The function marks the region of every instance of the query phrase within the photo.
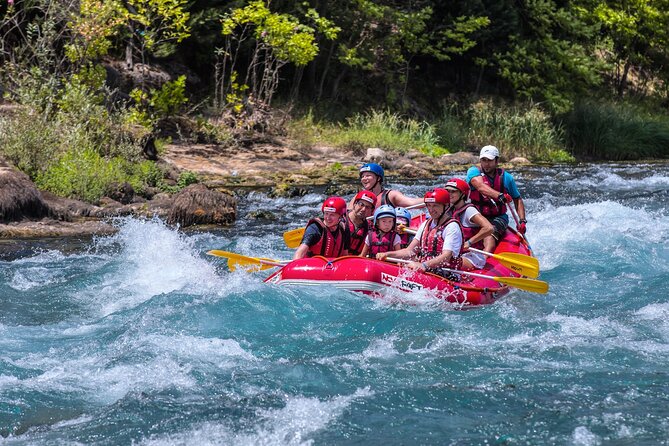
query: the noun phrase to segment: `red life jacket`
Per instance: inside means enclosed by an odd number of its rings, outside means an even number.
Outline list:
[[[349,254],[354,255],[358,255],[361,253],[364,246],[365,239],[368,233],[369,229],[369,224],[366,220],[362,226],[356,226],[354,222],[347,217],[348,227],[350,238]]]
[[[404,232],[405,233],[400,234],[400,241],[401,239],[400,245],[401,249],[408,247],[411,242],[414,238],[414,236],[415,235]]]
[[[340,221],[334,234],[328,229],[320,218],[312,218],[307,224],[307,228],[310,224],[315,223],[320,227],[322,235],[320,240],[315,245],[311,246],[308,253],[309,257],[319,255],[326,257],[338,257],[342,255],[344,248],[344,241],[345,225]]]
[[[368,257],[375,258],[377,253],[388,252],[393,250],[393,242],[396,235],[396,231],[392,231],[385,233],[381,233],[381,231],[376,230],[371,232],[370,233],[370,247]]]
[[[476,189],[472,186],[469,196],[471,203],[475,205],[485,217],[490,218],[506,214],[507,210],[506,204],[500,204],[495,200],[483,195]],[[495,176],[491,184],[491,178],[483,172],[481,172],[481,176],[484,183],[500,193],[504,193],[505,191],[503,180],[504,174],[504,170],[497,167]]]
[[[481,230],[481,227],[470,227],[464,226],[462,221],[464,217],[466,209],[470,207],[476,207],[472,204],[468,203],[460,209],[453,209],[453,217],[457,219],[460,222],[464,240],[469,240]],[[483,250],[484,248],[483,240],[480,240],[470,246],[477,249]]]
[[[456,222],[460,228],[462,233],[462,227],[459,221],[453,218],[448,219],[446,222],[431,229],[430,226],[433,219],[430,217],[425,224],[420,242],[419,261],[422,262],[429,260],[436,257],[442,253],[444,242],[442,233],[445,227],[452,222]],[[445,268],[458,269],[462,266],[462,260],[459,254],[456,257],[454,253]],[[462,241],[464,242],[464,237]]]

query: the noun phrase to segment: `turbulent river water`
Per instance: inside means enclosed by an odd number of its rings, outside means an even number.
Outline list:
[[[224,259],[204,255],[214,247],[253,256],[288,259],[292,253],[282,243],[281,232],[295,228],[316,212],[323,195],[315,193],[296,199],[272,199],[256,191],[240,199],[239,220],[233,227],[213,232],[182,233],[155,220],[119,219],[117,235],[95,239],[73,250],[69,241],[21,247],[21,255],[0,261],[0,444],[172,445],[489,444],[517,445],[669,444],[669,166],[661,164],[609,164],[534,168],[514,173],[528,208],[528,238],[541,264],[541,279],[551,283],[548,295],[516,291],[491,305],[463,311],[419,293],[400,303],[395,296],[376,299],[326,287],[283,288],[261,282],[267,273],[228,272]],[[427,183],[393,185],[408,194],[422,195],[427,186],[445,183],[446,177]],[[245,219],[249,212],[267,209],[276,215],[273,221]]]

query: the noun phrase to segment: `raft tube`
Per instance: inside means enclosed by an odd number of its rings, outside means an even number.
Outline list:
[[[477,305],[490,304],[510,291],[509,287],[500,284],[493,280],[463,275],[455,282],[434,274],[408,270],[400,264],[389,263],[367,258],[349,256],[337,258],[328,258],[316,256],[292,261],[268,277],[264,282],[286,286],[331,286],[370,295],[381,295],[390,289],[408,292],[427,291],[436,298],[459,304]],[[505,237],[499,242],[495,252],[499,253],[510,252],[531,255],[530,249],[519,236],[508,230]],[[498,277],[519,277],[518,274],[502,265],[495,259],[489,256],[484,268],[471,272]]]

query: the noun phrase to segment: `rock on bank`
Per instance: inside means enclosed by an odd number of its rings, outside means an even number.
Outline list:
[[[210,189],[200,184],[190,185],[175,195],[159,194],[153,199],[148,201],[144,200],[124,205],[112,199],[103,199],[101,207],[79,201],[58,197],[52,194],[38,190],[27,175],[17,171],[5,164],[0,166],[0,238],[22,238],[101,235],[114,233],[116,229],[109,221],[115,217],[131,215],[150,218],[156,216],[181,227],[211,224],[215,225],[230,224],[236,219],[237,201],[232,195]]]

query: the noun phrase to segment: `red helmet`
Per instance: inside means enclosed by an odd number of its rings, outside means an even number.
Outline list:
[[[427,191],[424,196],[424,203],[438,203],[447,206],[450,204],[450,195],[448,191],[444,189],[440,188],[436,188],[433,190]]]
[[[354,204],[360,200],[366,201],[367,202],[373,206],[371,207],[375,207],[377,198],[375,194],[373,192],[365,190],[361,190],[363,191],[358,192],[355,197],[354,200]]]
[[[454,189],[460,191],[466,199],[468,197],[470,189],[469,185],[463,180],[459,178],[452,178],[446,183],[445,188],[448,189]]]
[[[342,216],[346,214],[347,205],[344,199],[340,197],[334,196],[336,197],[330,197],[325,200],[322,205],[322,212],[333,212],[337,213]]]

